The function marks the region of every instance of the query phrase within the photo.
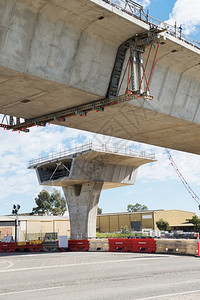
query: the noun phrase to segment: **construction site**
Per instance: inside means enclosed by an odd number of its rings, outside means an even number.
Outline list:
[[[122,139],[122,147],[116,143],[88,142],[80,146],[54,153],[38,151],[39,156],[26,164],[29,174],[34,171],[39,185],[43,187],[61,187],[69,211],[63,216],[19,214],[20,204],[13,204],[12,215],[0,216],[0,298],[15,299],[28,297],[32,299],[69,299],[148,299],[160,298],[171,299],[183,299],[198,299],[200,295],[199,284],[200,251],[199,232],[200,221],[194,212],[175,209],[161,209],[113,213],[97,214],[101,191],[135,185],[139,169],[145,165],[152,166],[158,161],[154,153],[146,151],[136,151],[128,145],[132,141],[164,148],[168,160],[192,201],[200,208],[200,199],[186,179],[172,156],[171,149],[200,155],[200,43],[185,34],[184,26],[172,20],[169,24],[152,17],[139,1],[125,0],[43,0],[39,1],[23,0],[0,0],[0,97],[1,129],[8,133],[28,136],[34,126],[44,128],[51,124],[61,128],[65,127]],[[168,224],[168,231],[159,229],[159,220]],[[169,232],[188,233],[184,236],[169,236]],[[129,232],[125,237],[122,232],[124,228]],[[113,237],[102,234],[123,234]],[[174,1],[174,10],[179,1]]]

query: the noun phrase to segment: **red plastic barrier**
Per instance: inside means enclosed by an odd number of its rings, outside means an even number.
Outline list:
[[[109,239],[109,251],[112,252],[130,252],[143,253],[141,252],[148,253],[155,253],[156,251],[156,243],[154,239],[139,239],[135,238],[133,239]]]
[[[43,246],[40,242],[40,244],[29,244],[29,242],[24,243],[23,245],[19,245],[15,242],[10,242],[12,243],[0,243],[0,253],[11,252],[39,252],[43,251]]]
[[[29,243],[29,251],[32,252],[42,252],[43,250],[43,245],[41,244],[32,244],[30,245]]]
[[[9,252],[14,252],[16,251],[17,243],[13,242],[9,243],[0,243],[0,253]]]
[[[146,238],[148,239],[130,239],[131,243],[132,252],[136,252],[143,253],[141,252],[148,253],[155,253],[156,251],[156,243],[154,239],[150,239]]]
[[[69,248],[64,248],[60,247],[62,248],[58,248],[58,252],[68,252],[69,250]]]
[[[130,239],[108,239],[109,243],[109,251],[112,252],[132,252],[131,249],[131,244]]]
[[[21,245],[17,244],[16,247],[15,251],[18,252],[29,252],[29,243],[27,242],[23,242],[23,244]]]
[[[86,238],[86,240],[69,240],[68,243],[68,247],[70,251],[89,251],[89,242]]]

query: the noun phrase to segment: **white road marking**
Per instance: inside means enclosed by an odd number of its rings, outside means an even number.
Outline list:
[[[0,296],[5,296],[18,294],[27,293],[33,292],[44,291],[50,290],[63,288],[67,286],[54,286],[56,287],[42,288],[38,289],[26,290],[21,291],[11,292],[0,293]]]
[[[63,255],[63,256],[68,255],[78,256],[78,258],[85,258],[86,255],[93,256],[93,254],[97,254],[98,256],[102,255],[101,256],[105,255],[105,253],[109,255],[127,256],[129,257],[130,255],[137,258],[137,257],[141,257],[142,255],[149,256],[149,258],[160,257],[158,258],[167,257],[172,258],[176,257],[177,258],[181,258],[181,256],[177,256],[165,254],[157,254],[141,253],[121,252],[61,252],[57,253],[53,253],[27,254],[23,254],[10,256],[10,259],[12,259],[16,262],[17,261],[28,261],[28,258],[31,257],[39,259],[45,259],[47,256],[56,257]],[[0,262],[6,258],[5,256],[0,257]]]
[[[189,294],[200,293],[200,290],[195,290],[197,291],[191,291],[176,293],[171,294],[167,294],[155,296],[148,297],[135,299],[138,300],[144,300],[157,299],[165,297],[169,297],[176,296],[185,295]]]
[[[7,266],[0,269],[0,270],[4,270],[12,267],[13,265],[14,264],[10,261],[6,260],[2,261],[0,261],[1,264],[3,264],[7,263],[8,265]]]
[[[55,265],[49,266],[31,267],[14,269],[4,270],[0,270],[0,273],[10,272],[25,271],[33,270],[48,269],[68,267],[81,266],[89,265],[104,264],[114,263],[129,262],[139,261],[152,259],[153,257],[153,260],[161,259],[164,257],[155,257],[155,259],[152,255],[151,257],[139,258],[134,258],[121,260],[112,260],[91,262],[77,263],[73,264]]]

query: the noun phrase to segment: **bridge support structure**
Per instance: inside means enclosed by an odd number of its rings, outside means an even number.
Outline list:
[[[70,219],[71,233],[71,239],[83,239],[96,237],[96,218],[99,199],[102,189],[108,189],[122,186],[131,185],[135,183],[138,167],[144,164],[155,161],[154,155],[148,155],[141,153],[125,150],[118,150],[108,145],[101,146],[96,146],[92,144],[87,144],[79,149],[75,149],[71,152],[60,153],[48,159],[39,159],[31,162],[29,168],[36,170],[38,178],[40,184],[50,186],[58,186],[62,187],[68,206]]]
[[[93,238],[96,237],[96,218],[99,199],[101,191],[103,186],[103,182],[93,181],[76,185],[66,186],[62,187],[64,192],[68,207],[70,219],[71,235],[71,239],[85,239],[89,237]]]

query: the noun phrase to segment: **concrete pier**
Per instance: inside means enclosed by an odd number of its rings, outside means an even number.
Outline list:
[[[92,182],[84,183],[79,185],[65,186],[63,188],[64,193],[67,200],[70,218],[71,232],[71,239],[84,239],[88,237],[96,237],[96,218],[99,199],[101,191],[103,186],[103,182],[93,181]]]
[[[155,161],[154,155],[131,151],[132,150],[119,150],[108,145],[96,146],[93,144],[87,144],[82,147],[47,157],[38,159],[30,162],[29,168],[36,170],[38,178],[40,184],[50,186],[62,186],[68,207],[70,217],[71,235],[71,239],[83,239],[96,236],[96,220],[97,210],[100,194],[102,189],[106,189],[129,185],[134,185],[138,169],[141,165]]]

